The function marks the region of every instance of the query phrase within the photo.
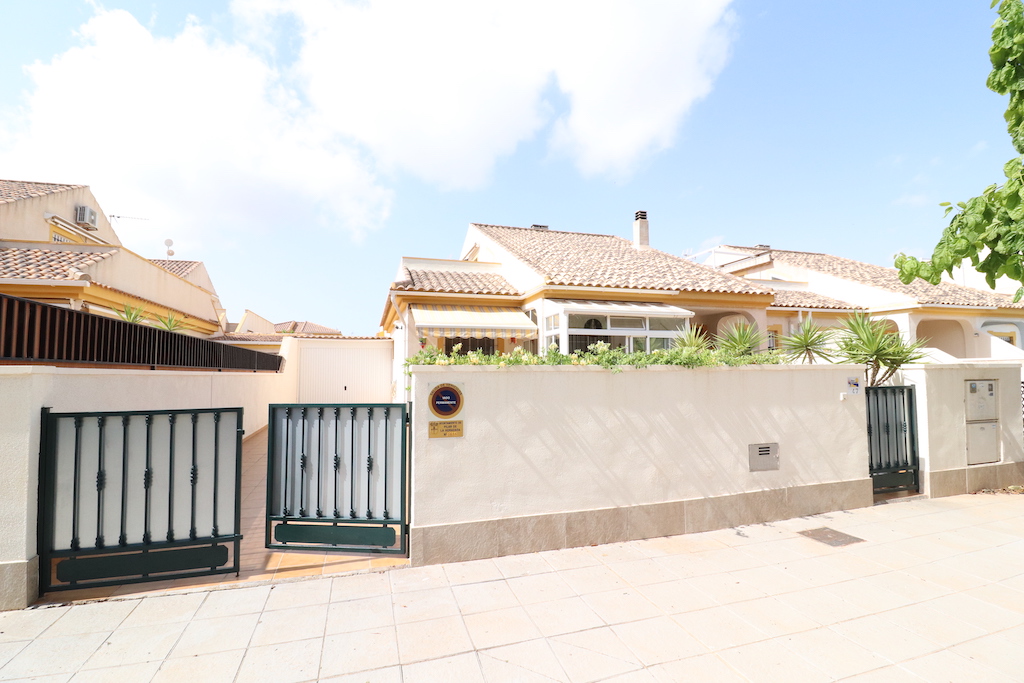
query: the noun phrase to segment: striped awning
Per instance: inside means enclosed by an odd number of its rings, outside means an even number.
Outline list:
[[[470,338],[498,338],[537,339],[538,328],[521,309],[508,307],[468,306],[412,304],[411,308],[418,336],[425,337]]]

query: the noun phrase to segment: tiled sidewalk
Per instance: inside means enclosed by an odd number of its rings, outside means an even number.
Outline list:
[[[1024,679],[1024,496],[970,495],[934,500],[919,500],[721,531],[422,568],[407,568],[174,593],[67,606],[48,606],[0,615],[0,680],[79,681],[380,681],[414,683],[421,681],[715,681],[1019,681]],[[824,526],[865,540],[835,548],[796,533]]]

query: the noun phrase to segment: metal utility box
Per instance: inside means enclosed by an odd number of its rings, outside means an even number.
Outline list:
[[[998,380],[966,380],[965,385],[966,419],[967,423],[998,420],[998,396]]]
[[[967,465],[973,465],[1000,462],[1000,448],[999,423],[989,422],[967,423]]]
[[[997,462],[1001,460],[998,414],[998,380],[966,380],[965,385],[966,449],[967,465],[974,465]]]

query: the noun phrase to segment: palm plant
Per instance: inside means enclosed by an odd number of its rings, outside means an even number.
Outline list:
[[[140,324],[145,322],[144,307],[132,307],[125,303],[123,310],[114,309],[118,316],[126,322]]]
[[[166,317],[158,316],[155,317],[154,326],[169,331],[176,331],[183,328],[184,316],[176,317],[170,311]]]
[[[715,337],[716,346],[722,351],[732,356],[748,356],[753,354],[766,342],[766,336],[753,324],[745,322],[737,322],[732,325],[722,334]]]
[[[866,314],[858,312],[844,321],[844,330],[837,340],[839,357],[848,362],[863,364],[867,366],[866,375],[867,386],[880,386],[887,381],[904,365],[924,358],[925,354],[922,350],[927,340],[919,339],[914,342],[907,342],[899,332],[887,330],[885,322],[880,320],[872,320]]]
[[[812,318],[805,318],[794,333],[781,339],[781,347],[786,359],[791,362],[796,361],[813,365],[817,360],[830,361],[833,355],[831,348],[833,337],[833,331],[825,329],[813,322]]]
[[[688,327],[675,337],[673,344],[674,348],[678,350],[705,351],[710,348],[710,342],[703,330],[695,327]]]

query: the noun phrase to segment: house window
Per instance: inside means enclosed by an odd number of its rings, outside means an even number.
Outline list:
[[[590,314],[576,314],[570,313],[568,316],[568,328],[585,329],[591,330],[596,329],[608,329],[607,316],[597,316]]]
[[[672,331],[676,332],[684,330],[686,326],[686,318],[672,317],[651,317],[649,320],[649,329],[653,331]]]
[[[628,338],[624,336],[600,335],[569,335],[569,352],[583,352],[587,351],[589,346],[598,342],[604,342],[609,344],[613,348],[627,348],[627,342]]]
[[[612,317],[610,320],[610,327],[617,329],[646,329],[645,320],[644,318],[632,317]]]
[[[461,348],[457,351],[461,355],[465,355],[472,351],[480,351],[487,355],[493,355],[495,352],[495,343],[494,339],[484,338],[474,338],[446,338],[444,342],[444,347],[445,353],[450,355],[456,345],[461,344]]]
[[[671,349],[677,335],[687,327],[687,318],[678,317],[615,316],[597,315],[590,313],[570,313],[568,315],[569,330],[568,341],[568,349],[569,353],[586,351],[590,345],[600,341],[607,343],[613,348],[621,348],[629,352],[642,352]],[[645,330],[639,335],[634,331]]]
[[[650,351],[663,350],[667,351],[673,347],[674,341],[672,338],[658,337],[652,337],[650,340]]]

